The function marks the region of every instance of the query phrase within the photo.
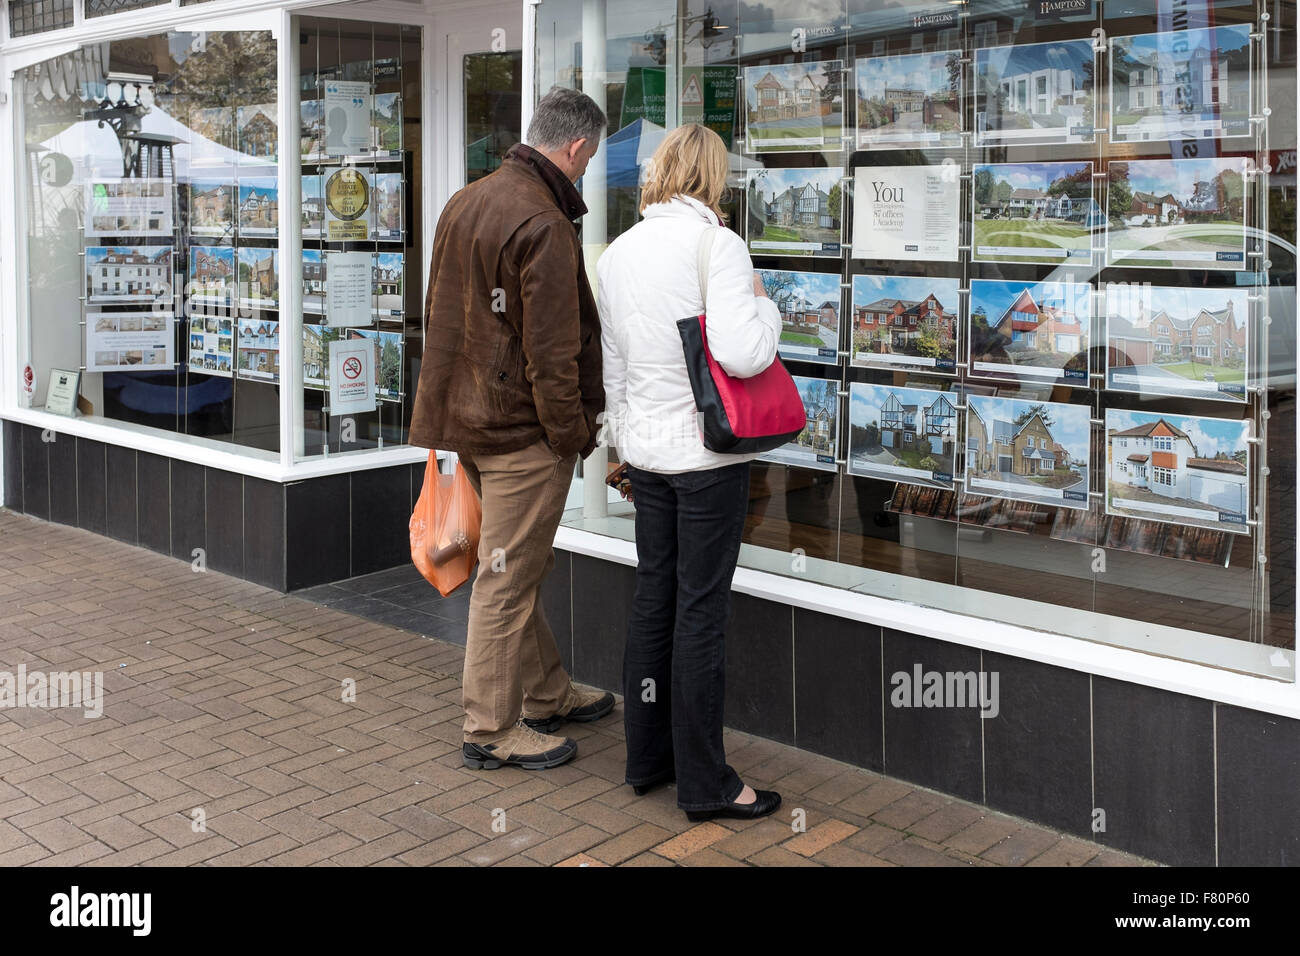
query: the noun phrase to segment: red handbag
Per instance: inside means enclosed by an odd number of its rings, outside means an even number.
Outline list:
[[[750,378],[735,378],[724,371],[708,349],[705,314],[677,321],[694,398],[701,420],[703,446],[714,452],[738,454],[767,452],[795,439],[807,424],[807,412],[795,383],[778,356],[764,371]],[[701,297],[707,313],[707,288],[708,266],[716,233],[713,228],[706,228],[697,257]]]

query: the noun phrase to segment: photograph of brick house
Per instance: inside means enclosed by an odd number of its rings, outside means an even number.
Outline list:
[[[1219,156],[1170,159],[1138,159],[1108,162],[1106,169],[1108,181],[1108,227],[1106,231],[1107,264],[1115,266],[1236,270],[1245,262],[1245,189],[1240,157]]]
[[[1106,511],[1110,514],[1249,534],[1245,521],[1249,512],[1249,421],[1170,415],[1113,409],[1106,410]]]
[[[1046,382],[1051,380],[1087,388],[1089,371],[1088,360],[1092,290],[1089,284],[1046,281],[1033,283],[992,280],[971,280],[969,332],[971,351],[970,377]]]
[[[758,273],[767,295],[779,308],[782,320],[782,331],[778,343],[781,359],[830,364],[838,363],[841,298],[838,274],[759,269]]]
[[[954,50],[900,55],[860,58],[855,61],[855,79],[857,103],[857,143],[859,149],[890,149],[958,146],[961,141],[962,119],[960,104],[963,71],[960,53]]]
[[[189,185],[190,201],[190,233],[197,236],[223,238],[233,236],[235,228],[234,205],[234,184],[203,180],[195,180]]]
[[[242,246],[238,251],[240,305],[260,309],[278,309],[278,250]]]
[[[1122,391],[1245,402],[1249,355],[1249,300],[1245,288],[1227,287],[1198,288],[1153,286],[1145,284],[1110,284],[1106,296],[1107,387]]]
[[[382,241],[400,241],[403,236],[403,218],[404,204],[403,181],[401,173],[377,173],[373,178],[370,214],[371,218],[371,238]]]
[[[233,301],[235,280],[235,254],[233,248],[217,246],[190,246],[189,251],[188,295],[195,304],[224,305]]]
[[[1094,142],[1095,116],[1092,43],[1087,39],[985,48],[975,50],[976,142],[979,146],[1018,144],[1082,144]]]
[[[302,308],[305,313],[323,314],[325,310],[326,270],[327,255],[318,249],[303,249],[303,297]]]
[[[834,60],[805,63],[781,64],[745,68],[743,72],[746,94],[746,152],[758,152],[801,150],[825,150],[839,151],[843,149],[843,61]]]
[[[1250,26],[1245,23],[1142,35],[1113,37],[1110,42],[1112,63],[1111,124],[1114,143],[1188,138],[1211,139],[1242,136],[1250,134]]]
[[[1088,501],[1090,410],[1087,406],[968,395],[966,425],[966,485],[970,493],[1086,510]]]
[[[761,456],[760,460],[828,471],[837,471],[840,396],[838,379],[828,379],[799,376],[792,376],[805,406],[806,427],[794,440]]]
[[[854,276],[852,282],[852,364],[860,366],[948,373],[954,373],[958,347],[959,281],[955,279],[864,274]]]
[[[950,393],[928,389],[856,383],[850,385],[850,416],[848,470],[852,475],[885,479],[945,489],[953,488],[956,433],[956,397]]]
[[[746,218],[747,242],[752,253],[763,255],[807,256],[839,258],[842,246],[843,174],[842,168],[752,168],[747,171],[746,195],[749,213]]]

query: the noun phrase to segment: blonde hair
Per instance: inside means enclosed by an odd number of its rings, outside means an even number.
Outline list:
[[[699,124],[690,123],[680,126],[668,133],[653,155],[647,180],[642,189],[640,208],[642,212],[651,204],[667,201],[678,195],[694,198],[703,203],[723,219],[720,207],[728,188],[727,181],[729,166],[726,145],[717,133]]]

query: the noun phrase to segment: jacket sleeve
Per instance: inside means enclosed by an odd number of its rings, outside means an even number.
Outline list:
[[[524,371],[532,391],[536,411],[553,452],[562,458],[578,453],[588,445],[590,434],[581,394],[579,364],[582,342],[578,280],[579,248],[575,229],[558,215],[554,218],[546,217],[517,236],[522,313],[521,322]]]
[[[623,446],[623,429],[626,423],[627,407],[626,387],[627,383],[627,359],[618,346],[613,324],[615,320],[611,303],[612,299],[610,284],[606,276],[608,259],[603,257],[597,264],[597,301],[601,327],[603,374],[606,406],[603,415],[600,442],[621,450]]]
[[[706,311],[706,331],[709,349],[722,368],[732,377],[747,378],[760,374],[775,360],[781,328],[780,312],[769,298],[755,296],[753,289],[753,265],[742,237],[729,230],[711,230],[713,245],[709,266]]]

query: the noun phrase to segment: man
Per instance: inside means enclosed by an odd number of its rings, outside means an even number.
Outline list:
[[[536,770],[560,765],[577,754],[574,740],[551,735],[564,721],[595,721],[613,710],[614,696],[577,691],[565,670],[541,604],[540,587],[555,563],[552,547],[579,453],[585,458],[594,449],[604,400],[599,318],[585,272],[576,220],[588,211],[574,185],[596,152],[607,121],[597,104],[580,92],[555,87],[538,103],[525,144],[513,146],[497,171],[455,194],[445,208],[437,226],[426,306],[426,341],[410,431],[412,445],[456,452],[483,505],[478,570],[471,595],[463,686],[465,765],[479,770],[513,765]]]

